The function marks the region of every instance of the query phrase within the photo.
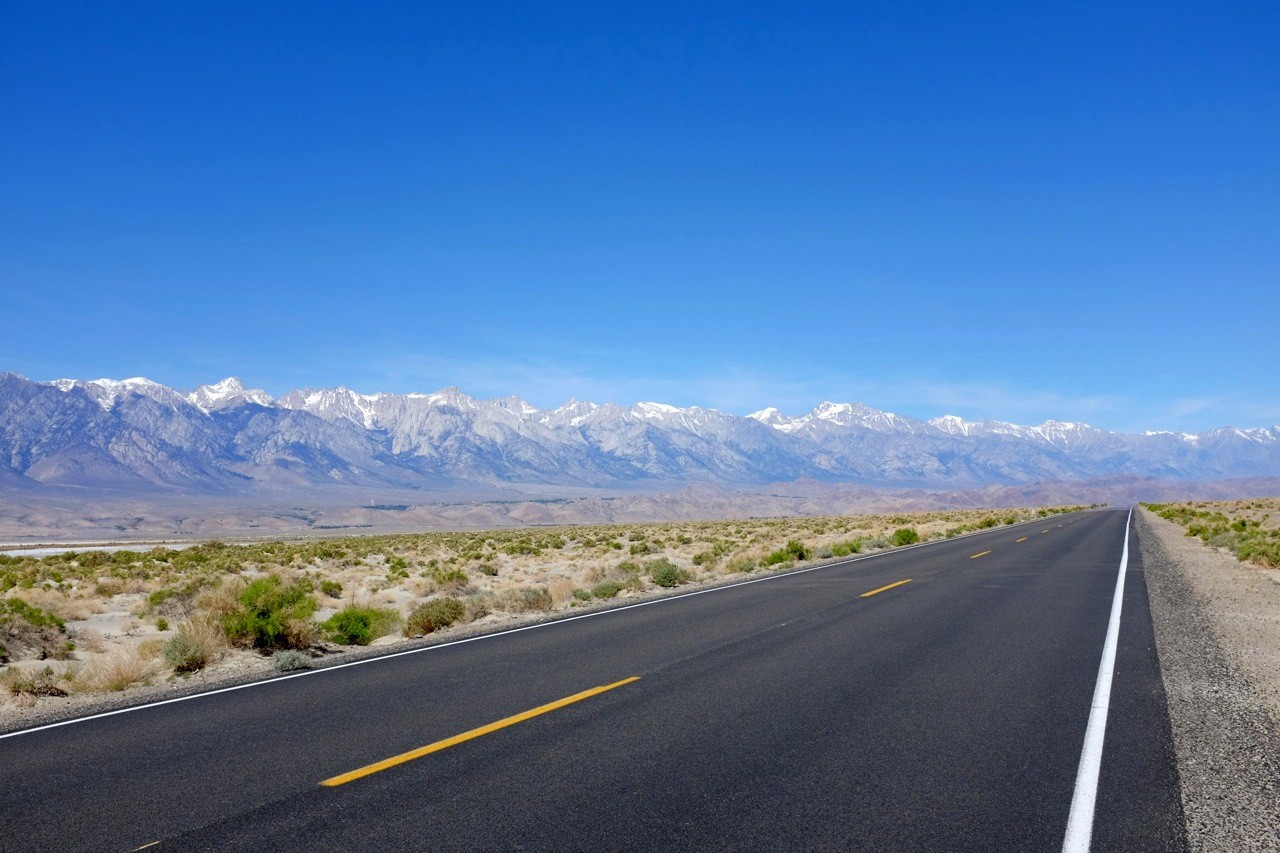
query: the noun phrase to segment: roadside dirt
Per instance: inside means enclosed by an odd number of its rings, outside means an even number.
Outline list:
[[[1189,845],[1192,851],[1280,851],[1280,661],[1280,572],[1259,569],[1185,535],[1184,529],[1141,508],[1135,515],[1177,756]]]

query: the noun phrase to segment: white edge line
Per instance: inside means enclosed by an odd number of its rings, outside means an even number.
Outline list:
[[[112,710],[1,734],[0,740],[108,717],[250,688],[266,686],[297,678],[324,674],[351,667],[370,664],[395,658],[567,623],[583,619],[614,614],[637,608],[789,577],[933,545],[943,544],[963,538],[1003,532],[1045,519],[1036,518],[991,530],[978,530],[947,539],[934,540],[885,550],[852,558],[742,581],[563,618],[402,651],[275,677]]]
[[[1133,510],[1131,506],[1126,524],[1125,536],[1108,626],[1080,759],[1067,827],[1062,848],[1063,853],[1088,853],[1090,848],[1096,800],[1118,641],[1124,588],[1128,564],[1130,528]]]

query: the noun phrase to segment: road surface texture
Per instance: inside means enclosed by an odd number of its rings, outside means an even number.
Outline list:
[[[1126,536],[1127,511],[1101,511],[1059,517],[685,596],[13,736],[0,740],[0,845],[4,850],[614,850],[1061,850]],[[1177,772],[1139,549],[1131,546],[1093,826],[1092,850],[1186,850]]]

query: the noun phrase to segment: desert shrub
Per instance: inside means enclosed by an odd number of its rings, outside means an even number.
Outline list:
[[[272,574],[252,581],[235,595],[235,606],[222,619],[222,625],[227,636],[233,643],[265,649],[289,648],[306,644],[307,635],[315,633],[310,619],[317,606],[310,593],[310,584],[300,580],[286,585],[278,575]]]
[[[298,650],[282,650],[274,653],[271,658],[272,668],[279,672],[286,672],[310,669],[314,666],[312,657],[305,652]]]
[[[0,623],[13,620],[20,620],[34,627],[53,627],[59,629],[65,629],[65,622],[56,615],[33,606],[18,598],[0,599]]]
[[[441,568],[434,571],[432,577],[438,587],[443,590],[460,590],[468,584],[468,577],[465,571],[459,568]]]
[[[11,669],[0,676],[0,681],[11,695],[35,697],[62,697],[68,695],[66,690],[58,685],[55,673],[51,666],[46,666],[40,670]]]
[[[68,655],[65,622],[57,615],[16,598],[0,599],[0,639],[7,649],[6,656],[17,658],[27,657],[64,659]]]
[[[591,596],[597,599],[609,599],[614,597],[622,590],[622,585],[615,581],[611,580],[605,580],[593,586],[590,592]]]
[[[639,563],[629,560],[625,560],[617,564],[616,571],[623,575],[639,575],[643,570]]]
[[[809,549],[804,543],[799,540],[792,539],[788,541],[785,550],[795,559],[801,561],[809,559],[810,555]]]
[[[499,600],[502,609],[510,612],[522,612],[545,611],[550,610],[553,605],[552,597],[548,589],[544,587],[522,587],[509,590],[502,594]]]
[[[333,580],[322,580],[319,585],[320,592],[324,595],[330,598],[339,599],[342,595],[343,591],[343,587],[340,582]]]
[[[573,598],[580,601],[587,601],[592,599],[592,593],[586,589],[580,588],[574,588],[571,593]]]
[[[479,569],[481,573],[489,577],[494,577],[498,575],[498,568],[492,564],[487,563],[480,565]]]
[[[463,619],[468,622],[474,621],[488,615],[490,612],[493,599],[491,595],[480,595],[470,597],[464,600],[465,612]]]
[[[344,645],[367,645],[375,639],[389,633],[399,625],[400,615],[393,610],[350,604],[334,614],[320,626],[321,630],[329,640]]]
[[[161,632],[169,631],[169,623],[167,618],[160,616],[155,620],[156,629]]]
[[[428,634],[447,627],[467,617],[467,605],[458,599],[445,597],[428,600],[417,606],[410,614],[404,626],[404,634],[411,637]]]
[[[166,642],[163,651],[164,659],[176,673],[194,672],[202,669],[221,655],[225,644],[225,636],[219,627],[207,619],[198,619],[186,622],[179,626],[175,635]]]
[[[918,532],[913,528],[906,527],[898,529],[893,533],[891,541],[894,546],[902,546],[912,544],[918,542],[920,538]]]
[[[671,588],[688,582],[691,578],[689,572],[680,568],[664,557],[646,563],[645,569],[655,584],[662,587]]]
[[[832,548],[832,555],[838,557],[842,557],[859,553],[862,547],[862,542],[856,539],[836,543]]]
[[[791,553],[784,549],[780,549],[764,556],[760,561],[760,565],[765,566],[774,566],[793,561],[794,557]]]

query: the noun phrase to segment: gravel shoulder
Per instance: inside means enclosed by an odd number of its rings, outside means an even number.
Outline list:
[[[1168,702],[1180,778],[1189,845],[1193,851],[1280,851],[1280,664],[1280,575],[1243,564],[1234,557],[1186,537],[1184,529],[1141,508],[1135,514],[1157,645]]]

